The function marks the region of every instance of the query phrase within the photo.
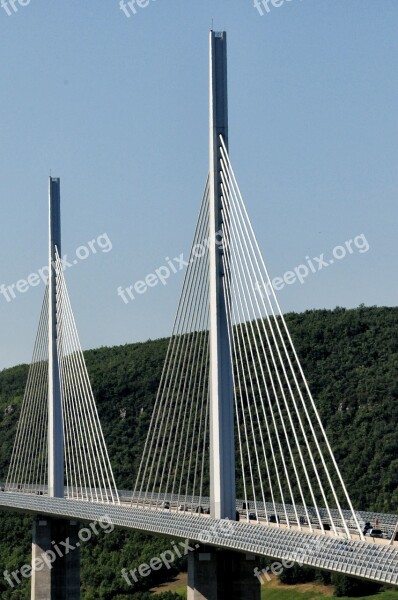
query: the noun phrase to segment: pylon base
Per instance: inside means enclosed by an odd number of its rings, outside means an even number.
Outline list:
[[[254,556],[225,551],[207,547],[202,547],[189,554],[188,563],[188,600],[260,600],[261,592],[261,586],[254,572],[257,562]]]
[[[75,521],[51,519],[44,517],[38,517],[33,521],[32,550],[31,600],[80,600],[80,555],[79,524]]]

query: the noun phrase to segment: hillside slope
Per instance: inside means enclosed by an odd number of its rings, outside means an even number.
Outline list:
[[[382,512],[398,512],[398,308],[360,307],[354,310],[338,308],[332,311],[318,310],[287,314],[287,321],[338,462],[355,506]],[[142,451],[166,351],[168,339],[111,348],[102,348],[85,353],[87,364],[117,483],[120,488],[131,488]],[[83,578],[84,600],[95,598],[123,598],[128,589],[119,574],[122,567],[133,568],[169,545],[166,541],[126,532],[115,532],[112,536],[97,538],[83,548]],[[23,365],[0,372],[0,481],[5,478],[11,451],[28,368]],[[0,570],[16,568],[28,559],[30,542],[29,519],[0,513]],[[26,583],[11,593],[4,582],[0,581],[1,598],[28,599]],[[141,584],[142,591],[165,578],[165,573],[160,571]]]

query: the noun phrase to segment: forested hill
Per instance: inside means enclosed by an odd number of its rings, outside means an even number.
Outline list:
[[[398,512],[398,308],[360,308],[354,310],[336,309],[332,311],[321,310],[287,314],[287,322],[355,507],[383,512]],[[87,351],[85,356],[118,487],[131,489],[148,428],[168,342],[164,340]],[[145,598],[139,594],[131,596],[131,591],[118,575],[123,567],[136,566],[164,549],[166,541],[132,532],[116,532],[102,540],[94,539],[82,549],[82,596],[85,600],[104,599]],[[0,481],[4,480],[11,453],[28,367],[24,365],[0,372]],[[31,518],[0,513],[0,570],[16,568],[29,559]],[[0,595],[2,599],[25,600],[29,597],[28,581],[12,592],[0,579]],[[134,589],[144,591],[174,572],[157,571]]]
[[[337,458],[356,506],[385,512],[398,511],[398,308],[360,307],[354,310],[338,308],[332,311],[318,310],[287,314],[287,321]],[[169,340],[163,339],[149,342],[87,351],[85,356],[118,485],[123,488],[131,488],[137,463],[146,435],[167,346]],[[9,458],[27,373],[27,365],[0,371],[0,481],[4,478]]]

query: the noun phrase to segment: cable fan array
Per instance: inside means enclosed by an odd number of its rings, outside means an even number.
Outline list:
[[[38,330],[35,342],[31,365],[29,369],[20,415],[8,473],[6,481],[6,490],[11,491],[34,492],[43,490],[47,484],[47,464],[48,396],[48,309],[49,295],[47,286],[45,292],[40,317]]]
[[[57,284],[57,298],[58,350],[63,411],[63,420],[65,455],[65,469],[68,497],[103,502],[119,502],[118,494],[91,387],[64,278],[62,263],[57,251],[56,256]]]
[[[327,437],[266,268],[224,142],[220,136],[222,196],[222,240],[223,280],[234,385],[237,493],[243,496],[247,519],[250,511],[268,522],[284,523],[288,527],[343,531],[349,536],[354,529],[362,535],[358,520]],[[131,504],[159,507],[182,503],[181,509],[200,512],[202,501],[209,492],[209,312],[208,251],[196,256],[198,246],[208,249],[209,229],[209,188],[207,184],[203,200],[172,337],[169,346],[155,406]]]
[[[229,324],[231,356],[234,367],[235,402],[237,419],[237,431],[244,497],[247,505],[251,501],[257,514],[263,508],[266,520],[283,520],[287,525],[306,526],[323,530],[331,527],[336,534],[338,526],[342,526],[346,534],[350,535],[350,527],[355,529],[362,535],[357,518],[312,396],[260,250],[222,137],[220,137],[223,223],[223,235],[228,251],[223,254],[225,277],[224,282]],[[352,517],[348,523],[341,506],[341,498],[348,504]]]
[[[219,140],[221,186],[223,283],[234,388],[237,491],[243,498],[247,519],[253,511],[257,518],[291,527],[343,531],[349,536],[354,529],[362,535],[358,520],[336,461],[261,254],[224,142],[221,136]],[[185,511],[202,512],[202,504],[208,502],[210,484],[209,437],[209,376],[210,362],[209,339],[209,294],[210,194],[208,180],[204,193],[174,326],[131,502],[135,506],[166,507],[172,502]],[[117,491],[67,291],[61,258],[56,252],[57,347],[60,372],[65,458],[66,494],[68,498],[106,502],[119,502]],[[6,485],[8,490],[39,491],[47,486],[48,352],[48,325],[49,295],[47,287]]]
[[[56,250],[54,269],[56,280],[57,344],[62,406],[64,449],[64,475],[66,483],[65,494],[67,498],[110,503],[119,503],[119,498],[88,375],[66,286],[61,258]],[[30,369],[7,480],[7,489],[29,492],[39,491],[46,493],[48,478],[47,434],[48,430],[48,325],[49,295],[47,286],[32,363]]]
[[[167,353],[144,451],[139,469],[131,504],[138,506],[164,506],[170,497],[184,510],[192,509],[194,499],[200,505],[201,499],[209,490],[209,455],[208,432],[209,410],[209,333],[209,224],[208,220],[209,204],[209,187],[207,181],[198,221],[173,330]]]

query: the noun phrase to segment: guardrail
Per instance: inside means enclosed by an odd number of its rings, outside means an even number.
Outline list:
[[[196,513],[200,506],[205,513],[211,504],[208,496],[192,496],[164,494],[137,492],[133,494],[132,490],[118,490],[119,498],[122,503],[131,503],[138,507],[154,506],[161,509],[164,502],[168,502],[171,508],[185,507],[184,513]],[[275,515],[274,504],[270,502],[266,503],[250,500],[245,508],[245,501],[241,499],[236,499],[236,510],[243,516],[253,513],[259,518],[267,519],[274,514],[283,524],[285,520],[285,509],[291,524],[298,525],[293,505],[289,504],[275,504],[277,515]],[[357,510],[356,515],[359,522],[375,524],[376,520],[378,521],[377,529],[381,530],[385,539],[392,540],[397,531],[398,515]],[[6,490],[20,493],[46,495],[48,486],[10,484]],[[319,528],[315,507],[310,506],[295,505],[299,516],[301,525],[306,525],[306,510],[310,517],[311,523],[315,529]],[[92,496],[94,490],[82,488],[65,488],[65,496],[69,499],[84,501],[85,497]],[[330,512],[336,527],[343,529],[344,525],[337,509],[331,508]],[[350,510],[342,509],[343,515],[352,530],[355,531],[354,518]],[[330,520],[326,508],[319,507],[319,512],[323,523],[330,525]],[[104,490],[95,490],[98,495],[105,494]],[[0,483],[0,489],[6,489],[4,484]]]

